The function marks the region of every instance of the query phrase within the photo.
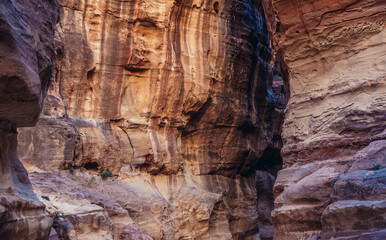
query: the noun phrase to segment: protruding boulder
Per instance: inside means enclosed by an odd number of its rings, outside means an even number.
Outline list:
[[[48,85],[53,76],[53,67],[55,63],[54,38],[55,26],[59,17],[59,9],[56,1],[27,0],[23,1],[10,0],[0,2],[0,239],[47,239],[50,234],[52,219],[44,212],[45,206],[39,200],[34,193],[26,170],[17,157],[17,127],[33,126],[38,119],[42,106],[42,102],[47,90]]]

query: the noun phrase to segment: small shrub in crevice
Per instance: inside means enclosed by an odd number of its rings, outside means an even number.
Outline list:
[[[380,165],[378,164],[376,165],[374,165],[373,169],[374,171],[379,170],[380,170]]]
[[[54,228],[58,228],[61,221],[60,219],[61,217],[64,221],[65,220],[67,219],[65,215],[61,214],[61,215],[56,214],[54,218],[53,219],[53,226]]]
[[[71,164],[69,167],[69,172],[72,174],[74,174],[74,168]]]
[[[53,226],[54,228],[58,228],[59,226],[59,217],[57,216],[53,218]]]
[[[107,171],[103,171],[101,174],[102,179],[105,179],[109,177],[112,177],[114,175],[110,172],[112,171],[105,170]]]
[[[46,200],[49,201],[50,201],[49,197],[48,196],[44,196],[42,195],[41,197]]]

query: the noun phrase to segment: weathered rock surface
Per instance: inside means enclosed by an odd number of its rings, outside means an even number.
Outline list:
[[[383,0],[307,1],[264,0],[178,1],[59,0],[62,16],[55,35],[57,64],[54,81],[49,87],[43,106],[43,113],[36,128],[24,128],[19,135],[19,155],[32,175],[34,189],[45,204],[54,221],[53,226],[43,211],[44,207],[32,192],[26,172],[16,156],[16,127],[32,126],[36,122],[51,75],[54,57],[53,40],[53,25],[57,18],[55,3],[37,0],[24,2],[8,1],[0,4],[1,69],[0,82],[1,175],[0,237],[23,238],[81,239],[257,239],[271,239],[274,225],[275,239],[381,239],[385,237],[386,93],[385,17],[386,6]],[[98,174],[105,170],[113,172],[114,176],[103,181]],[[283,158],[285,169],[279,172],[273,192],[271,188]],[[270,50],[269,30],[276,53]],[[270,217],[273,195],[275,199],[274,211]],[[283,124],[284,105],[288,99],[288,103]],[[263,10],[269,23],[266,27]]]
[[[271,213],[274,209],[274,205],[273,186],[275,181],[275,177],[265,171],[256,171],[256,181],[257,201],[258,223],[260,238],[262,240],[269,240],[273,239],[274,233],[274,227],[272,221]]]
[[[291,167],[280,171],[274,187],[275,203],[275,209],[272,213],[275,225],[276,237],[280,239],[307,239],[312,235],[322,233],[322,237],[328,239],[351,235],[353,236],[384,229],[384,208],[386,172],[384,167],[386,163],[386,140],[373,141],[369,146],[358,152],[352,159],[339,161],[333,160],[307,164],[300,167]]]
[[[74,226],[76,239],[112,239],[113,234],[115,239],[136,239],[132,236],[137,236],[141,239],[170,239],[256,239],[258,228],[255,178],[240,178],[232,179],[220,176],[154,175],[147,175],[136,173],[128,174],[121,177],[115,176],[104,180],[98,175],[85,170],[75,170],[74,175],[68,171],[45,173],[31,173],[31,181],[38,196],[49,196],[49,201],[44,200],[51,215],[58,216],[59,224],[54,227],[60,231],[63,218],[69,219]]]
[[[282,52],[282,56],[289,70],[290,88],[290,97],[283,129],[283,137],[284,145],[282,153],[286,166],[323,160],[348,158],[356,152],[374,140],[384,138],[385,119],[384,115],[385,87],[385,80],[384,31],[385,5],[383,1],[357,1],[353,0],[333,3],[326,1],[301,1],[300,5],[287,1],[273,1],[274,9],[278,20],[270,23],[271,31],[275,33],[274,44]]]
[[[304,239],[320,236],[324,239],[376,239],[380,236],[385,237],[384,190],[386,176],[384,170],[386,158],[385,150],[386,124],[386,84],[385,25],[386,7],[385,2],[380,0],[368,1],[302,1],[267,0],[263,3],[275,49],[280,55],[287,70],[290,89],[290,96],[285,115],[282,135],[283,143],[282,156],[285,169],[279,172],[274,191],[276,197],[273,218],[276,239]]]
[[[17,127],[32,126],[37,122],[42,105],[42,101],[53,73],[53,66],[55,62],[54,41],[54,33],[59,14],[59,9],[57,3],[51,1],[28,0],[24,1],[0,1],[0,8],[0,239],[45,239],[49,236],[52,223],[52,219],[44,212],[45,206],[38,199],[34,193],[26,170],[18,159],[16,151],[17,147]]]
[[[15,127],[29,126],[33,126],[38,119],[42,106],[42,100],[46,93],[48,85],[52,77],[53,66],[55,57],[53,36],[55,29],[55,25],[59,18],[58,6],[54,3],[50,3],[38,1],[26,1],[24,4],[17,1],[2,1],[0,11],[1,22],[0,29],[1,50],[0,55],[1,62],[0,89],[0,119],[9,121],[17,125]],[[39,17],[34,16],[39,12]]]
[[[30,237],[34,239],[45,239],[48,235],[52,224],[52,220],[44,211],[45,207],[38,199],[35,195],[28,177],[27,171],[17,157],[16,153],[17,141],[17,133],[13,123],[8,123],[4,121],[0,121],[0,157],[1,163],[0,167],[1,173],[0,179],[1,184],[0,189],[0,239],[17,239]]]
[[[62,1],[60,3],[63,12],[57,33],[58,51],[62,58],[57,71],[55,82],[46,101],[43,119],[38,125],[40,130],[30,130],[40,134],[28,132],[19,137],[22,143],[19,152],[23,159],[34,159],[24,155],[30,154],[28,143],[35,142],[36,147],[48,137],[60,139],[59,146],[52,146],[53,152],[65,152],[65,157],[55,155],[39,153],[47,166],[39,165],[47,170],[65,166],[72,157],[80,160],[72,162],[74,166],[84,166],[89,162],[94,162],[104,169],[114,166],[114,171],[119,172],[122,167],[139,168],[150,173],[174,174],[184,169],[200,174],[220,174],[230,176],[247,172],[271,142],[273,137],[272,120],[275,110],[272,87],[272,68],[270,64],[271,54],[264,17],[260,9],[249,1],[174,1],[124,1]],[[68,128],[75,128],[79,135],[83,150],[75,151],[76,157],[67,152],[75,140],[58,132],[73,134],[73,130]],[[50,132],[54,131],[62,136],[53,136]],[[67,118],[67,122],[56,119]],[[92,146],[92,152],[86,149]]]
[[[82,174],[72,175],[66,170],[66,176],[58,172],[48,173],[32,173],[30,176],[35,191],[38,196],[46,196],[49,198],[42,201],[47,205],[47,210],[54,219],[54,223],[53,227],[58,234],[60,239],[112,239],[117,236],[115,239],[151,239],[146,233],[139,229],[130,217],[127,211],[121,207],[113,197],[107,194],[115,189],[105,185],[104,185],[99,176],[97,181],[96,176]],[[122,199],[126,198],[127,193],[122,195]],[[118,189],[123,193],[125,189]],[[107,187],[109,190],[102,189]]]
[[[56,35],[57,67],[54,80],[44,101],[43,111],[37,126],[20,130],[18,154],[32,175],[33,186],[39,196],[48,196],[50,201],[43,200],[55,221],[58,238],[100,239],[257,239],[261,227],[266,238],[272,237],[273,231],[269,213],[272,207],[272,182],[281,163],[280,151],[281,145],[280,133],[285,103],[285,90],[282,79],[270,63],[272,56],[267,29],[260,1],[239,0],[203,1],[176,1],[60,0],[61,18]],[[258,210],[255,169],[270,171],[264,175]],[[102,181],[98,174],[107,169],[115,175],[113,179]],[[75,168],[75,176],[68,172]]]

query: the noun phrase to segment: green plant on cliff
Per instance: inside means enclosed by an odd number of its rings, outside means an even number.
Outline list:
[[[59,227],[60,222],[67,219],[67,217],[62,213],[58,213],[60,214],[55,214],[55,216],[53,218],[53,227],[55,228]],[[64,220],[59,220],[62,219]]]
[[[376,165],[374,165],[373,170],[375,171],[380,169],[380,165],[378,164]]]
[[[53,219],[53,226],[54,228],[58,228],[59,226],[59,218],[57,214]]]
[[[113,176],[111,172],[112,171],[106,170],[102,172],[101,175],[102,179],[107,179],[105,178],[112,177]]]
[[[49,201],[50,201],[49,197],[48,196],[44,196],[42,195],[41,197],[46,200]]]
[[[71,164],[69,167],[69,171],[72,175],[74,172],[74,168]]]

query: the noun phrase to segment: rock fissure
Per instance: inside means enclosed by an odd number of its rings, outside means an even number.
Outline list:
[[[132,150],[132,155],[130,165],[130,169],[133,170],[133,167],[131,163],[133,160],[135,156],[135,149],[131,141],[129,134],[121,127],[120,127],[121,129],[127,136],[130,146]]]

